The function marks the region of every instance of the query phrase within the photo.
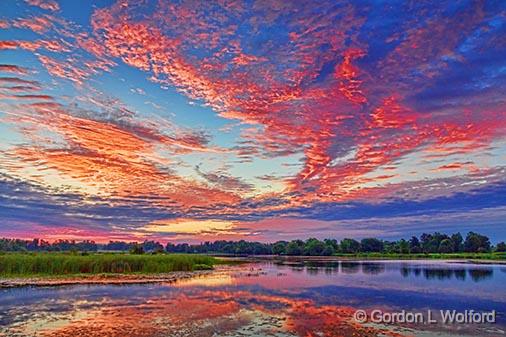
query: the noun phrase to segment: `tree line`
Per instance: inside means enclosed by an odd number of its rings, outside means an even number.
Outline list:
[[[206,253],[244,255],[287,255],[328,256],[337,254],[379,253],[392,254],[454,253],[466,252],[471,253],[506,252],[506,245],[503,241],[492,247],[488,237],[474,232],[469,232],[464,239],[460,233],[448,235],[436,232],[431,234],[425,233],[418,237],[413,235],[409,240],[388,241],[375,238],[365,238],[359,241],[351,238],[345,238],[339,241],[332,239],[319,240],[315,238],[305,240],[279,241],[272,243],[251,242],[242,240],[238,241],[230,241],[222,240],[197,244],[174,244],[169,242],[164,246],[156,241],[132,242],[114,241],[104,244],[98,244],[93,241],[58,240],[52,243],[40,239],[26,240],[0,238],[0,251],[87,251],[91,252],[100,251],[129,251],[137,254],[147,252],[192,253]]]
[[[412,236],[409,240],[403,239],[396,241],[390,241],[373,238],[365,238],[359,241],[351,238],[345,238],[340,241],[333,239],[320,240],[313,238],[306,240],[278,241],[274,243],[267,243],[240,241],[223,241],[207,242],[197,245],[179,244],[175,245],[170,243],[165,247],[168,252],[193,253],[214,253],[260,255],[267,254],[284,255],[328,256],[338,254],[376,253],[393,254],[451,253],[467,252],[471,253],[506,252],[506,245],[503,241],[493,248],[488,237],[474,232],[469,232],[464,239],[460,233],[449,235],[436,232],[431,234],[423,233],[420,237]]]
[[[15,251],[19,252],[24,251],[46,251],[50,252],[71,251],[84,251],[88,252],[107,251],[124,251],[147,252],[164,252],[164,246],[160,243],[156,241],[145,241],[141,243],[135,242],[114,241],[104,244],[99,244],[91,240],[78,241],[72,240],[57,240],[51,243],[42,239],[27,240],[2,238],[0,241],[0,251]]]

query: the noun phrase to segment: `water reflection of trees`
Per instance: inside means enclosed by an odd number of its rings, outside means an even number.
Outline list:
[[[402,266],[400,272],[403,277],[408,277],[412,275],[417,277],[421,275],[428,280],[446,280],[455,279],[464,281],[468,275],[473,281],[478,282],[487,279],[492,278],[493,274],[493,268],[460,268],[456,269],[444,268],[430,268],[418,267]]]
[[[378,275],[386,272],[386,264],[380,262],[360,261],[342,261],[338,262],[334,261],[330,262],[324,261],[309,261],[303,262],[299,261],[298,263],[290,262],[289,267],[296,272],[305,272],[310,275],[317,275],[322,272],[328,275],[337,273],[350,274],[356,274],[360,272],[369,275]],[[428,280],[449,280],[454,279],[464,281],[468,278],[476,282],[479,282],[493,277],[494,269],[485,267],[475,268],[440,268],[432,266],[427,267],[421,266],[417,266],[401,265],[400,272],[403,277],[422,277]]]
[[[384,272],[385,270],[385,265],[381,263],[362,263],[362,269],[363,273],[368,274],[376,275]]]
[[[493,275],[493,270],[491,269],[470,269],[468,272],[472,279],[477,282],[483,280],[491,278]]]
[[[354,262],[341,262],[340,267],[341,265],[341,271],[346,274],[354,274],[359,272],[360,268],[360,263]]]
[[[344,261],[338,262],[328,262],[330,263],[310,261],[304,264],[304,267],[298,264],[291,264],[290,266],[293,271],[300,272],[304,270],[311,275],[316,275],[322,272],[328,275],[340,272],[344,274],[355,274],[361,272],[365,274],[372,275],[376,275],[385,272],[385,266],[383,263],[365,262]]]

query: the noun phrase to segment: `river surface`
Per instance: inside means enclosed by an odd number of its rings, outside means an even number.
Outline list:
[[[506,265],[482,265],[428,261],[306,262],[294,260],[281,262],[264,261],[219,268],[211,274],[170,284],[108,285],[84,285],[53,287],[26,287],[0,290],[0,336],[183,336],[506,336]],[[439,310],[453,310],[464,313],[468,310],[487,313],[495,310],[495,323],[445,324]],[[422,315],[424,320],[413,323],[399,322],[379,322],[380,318],[388,319],[388,314],[404,312]],[[366,310],[367,322],[357,321],[354,315],[357,310]],[[427,323],[428,311],[435,323]],[[376,315],[373,323],[370,316],[374,310]]]

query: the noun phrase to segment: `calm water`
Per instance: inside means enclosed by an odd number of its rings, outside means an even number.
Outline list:
[[[479,265],[417,261],[413,262],[360,262],[306,263],[292,262],[282,265],[269,262],[254,263],[217,270],[213,274],[172,284],[131,285],[124,286],[74,286],[47,288],[24,288],[0,290],[0,336],[408,336],[506,336],[506,266],[494,265]],[[497,310],[497,324],[397,324],[359,323],[352,316],[357,309],[397,312],[404,310],[426,313],[430,310],[439,321],[439,309],[487,311]]]

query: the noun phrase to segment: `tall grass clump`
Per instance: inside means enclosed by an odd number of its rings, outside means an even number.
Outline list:
[[[128,254],[97,254],[81,255],[66,253],[7,253],[0,256],[0,276],[62,275],[81,274],[124,273],[163,273],[175,271],[190,271],[202,269],[211,269],[216,262],[215,258],[208,256],[177,254],[138,255]]]

